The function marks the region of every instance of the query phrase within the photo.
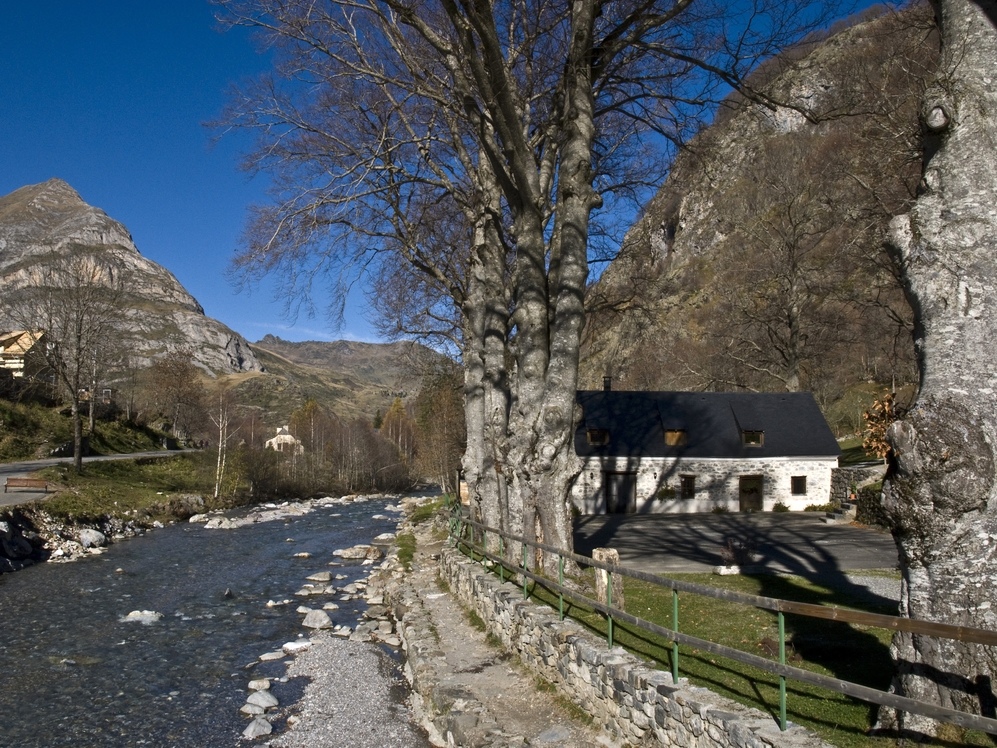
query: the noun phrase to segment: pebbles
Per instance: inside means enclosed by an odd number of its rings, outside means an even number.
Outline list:
[[[294,740],[293,745],[326,746],[341,745],[343,727],[341,718],[344,714],[369,736],[371,747],[389,744],[420,745],[426,743],[408,719],[407,713],[398,715],[398,719],[385,719],[385,715],[400,707],[390,697],[392,684],[385,672],[382,653],[360,644],[375,641],[397,649],[401,645],[380,591],[374,590],[362,618],[354,627],[333,621],[328,613],[340,610],[341,603],[362,600],[369,591],[368,579],[350,581],[347,574],[323,570],[308,574],[295,596],[299,598],[337,597],[338,602],[324,601],[320,608],[311,604],[298,605],[295,610],[302,617],[300,625],[310,633],[283,645],[280,652],[269,652],[259,656],[259,662],[272,662],[292,656],[287,675],[281,682],[305,674],[316,683],[307,687],[301,704],[281,706],[279,698],[271,691],[271,679],[257,677],[248,682],[246,701],[239,708],[240,713],[251,719],[242,736],[248,740],[271,734],[274,723],[283,718],[290,731],[275,738],[268,745],[286,745],[285,740]],[[331,552],[336,559],[330,566],[359,561],[366,566],[385,558],[385,551],[372,544],[361,544]],[[211,517],[205,526],[227,527],[224,518]],[[292,600],[268,600],[267,608],[289,606]],[[382,533],[374,541],[390,545],[395,533]],[[343,503],[347,500],[322,499],[312,503],[316,505]],[[263,511],[259,515],[274,518],[284,507]],[[330,724],[328,714],[335,714],[339,724],[335,731]],[[293,553],[293,558],[310,559],[313,553]],[[289,708],[302,708],[303,715],[286,713]],[[390,557],[381,566],[397,565],[396,558]],[[364,692],[364,699],[356,699],[356,692]]]

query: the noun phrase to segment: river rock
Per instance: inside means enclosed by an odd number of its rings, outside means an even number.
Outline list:
[[[278,706],[279,702],[275,696],[267,689],[262,691],[255,691],[249,695],[246,703],[261,707],[264,709],[271,708]]]
[[[271,686],[269,678],[258,678],[249,682],[248,686],[249,690],[254,691],[269,690]]]
[[[380,549],[368,544],[360,544],[350,548],[334,550],[332,555],[346,559],[355,560],[365,559],[370,560],[378,560],[384,557],[384,553]]]
[[[257,716],[246,728],[241,735],[248,739],[254,739],[261,736],[271,734],[273,727],[263,716]]]
[[[284,658],[287,654],[282,651],[272,651],[274,652],[269,652],[262,655],[258,658],[262,662],[266,662],[279,660]]]
[[[233,529],[239,527],[238,523],[228,518],[222,517],[213,517],[205,523],[205,529]]]
[[[313,642],[306,640],[299,640],[285,643],[282,647],[283,651],[289,654],[296,654],[311,648]]]
[[[188,520],[189,523],[207,523],[211,518],[209,514],[193,514]]]
[[[19,536],[13,536],[9,539],[0,539],[0,550],[2,550],[3,555],[11,559],[24,559],[31,555],[33,551],[31,544],[23,538]]]
[[[85,548],[93,548],[102,547],[107,544],[107,538],[103,533],[95,529],[89,528],[81,528],[78,534],[79,543]]]
[[[327,582],[331,581],[332,577],[331,573],[327,571],[323,571],[311,575],[305,578],[307,581],[316,582]]]
[[[332,627],[332,622],[328,614],[323,610],[312,610],[307,614],[302,622],[303,626],[314,629],[324,629]]]
[[[163,617],[163,613],[147,610],[136,610],[130,612],[119,620],[122,622],[139,622],[148,625],[158,621]]]
[[[255,716],[264,714],[265,710],[263,707],[253,704],[247,702],[239,708],[240,713],[250,716]]]

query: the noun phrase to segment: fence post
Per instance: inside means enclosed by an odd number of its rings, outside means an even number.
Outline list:
[[[787,730],[786,676],[780,675],[780,728],[782,732]],[[778,611],[778,617],[779,639],[779,659],[780,665],[786,666],[785,618],[782,611]]]
[[[528,553],[528,547],[524,541],[523,546],[522,572],[523,582],[523,595],[524,599],[528,599],[528,578],[526,573],[527,569]]]
[[[613,646],[613,640],[614,630],[613,632],[614,620],[612,614],[608,612],[607,617],[607,630],[608,646],[611,650]],[[610,583],[607,587],[607,604],[611,609],[613,605],[613,585]]]
[[[564,555],[558,554],[559,561],[558,582],[560,588],[559,591],[559,617],[562,622],[564,619],[564,597],[563,593],[564,577]]]
[[[602,603],[607,604],[608,597],[607,590],[612,587],[612,598],[615,602],[615,607],[625,611],[623,583],[622,575],[597,568],[595,568],[596,597]],[[594,548],[592,552],[592,559],[604,563],[614,565],[619,565],[619,554],[617,550],[612,548]]]
[[[672,656],[671,660],[673,684],[677,685],[679,677],[679,646],[676,638],[672,643]],[[679,598],[677,589],[672,588],[672,625],[673,631],[677,634],[679,630]]]
[[[504,538],[500,533],[499,537],[500,575],[500,582],[504,584]]]

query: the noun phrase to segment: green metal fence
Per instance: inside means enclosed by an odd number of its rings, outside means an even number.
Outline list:
[[[979,644],[997,647],[997,632],[968,627],[937,623],[745,594],[672,579],[616,564],[609,564],[497,529],[472,520],[460,513],[458,504],[452,512],[450,522],[450,542],[468,553],[473,560],[494,564],[502,581],[517,576],[521,578],[524,599],[529,597],[528,585],[531,580],[557,593],[560,619],[565,619],[565,599],[605,614],[607,621],[607,645],[613,647],[614,621],[620,621],[672,641],[671,672],[674,683],[679,680],[679,648],[685,645],[736,661],[776,675],[779,679],[779,725],[783,731],[787,728],[786,681],[792,680],[817,686],[867,702],[997,735],[997,720],[930,704],[788,665],[786,659],[785,613]],[[679,592],[704,596],[772,611],[777,614],[779,638],[778,662],[763,657],[683,633],[679,629]],[[608,594],[606,604],[585,596],[564,586],[564,566],[567,561],[672,589],[672,627],[667,628],[628,613],[613,606],[611,581],[607,586]],[[557,557],[558,577],[557,582],[528,568],[530,548]],[[520,564],[511,567],[505,557],[506,542],[522,545]],[[488,535],[497,538],[499,554],[488,552]]]

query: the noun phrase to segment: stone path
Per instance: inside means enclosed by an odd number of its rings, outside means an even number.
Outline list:
[[[408,593],[403,595],[402,603],[408,608],[404,623],[422,618],[422,628],[435,632],[435,652],[431,642],[423,652],[409,651],[409,666],[414,669],[416,687],[427,706],[443,713],[446,728],[455,745],[494,746],[539,746],[585,748],[616,745],[608,735],[588,723],[583,714],[574,714],[550,691],[497,646],[489,643],[485,633],[471,623],[467,614],[456,600],[439,585],[435,555],[443,545],[440,541],[433,541],[429,524],[416,529],[419,544],[412,570],[402,582]],[[435,740],[447,741],[448,736],[441,729]],[[412,610],[421,605],[422,611]]]

